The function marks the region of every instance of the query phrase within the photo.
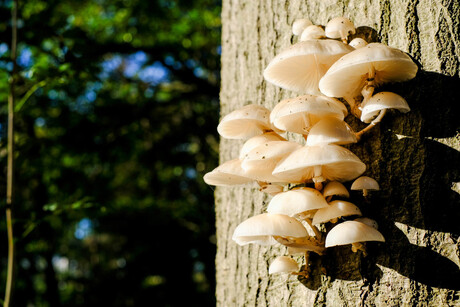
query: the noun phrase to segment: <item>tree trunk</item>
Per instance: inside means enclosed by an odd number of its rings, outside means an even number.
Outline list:
[[[241,247],[230,239],[234,230],[241,221],[264,211],[270,198],[259,191],[255,185],[230,188],[217,188],[216,193],[217,237],[217,306],[307,306],[316,305],[339,306],[450,306],[460,304],[460,170],[459,98],[460,24],[460,6],[457,1],[397,0],[369,1],[365,0],[337,1],[330,0],[288,1],[224,1],[223,10],[221,116],[250,103],[261,104],[270,109],[282,99],[299,95],[264,82],[263,70],[274,56],[298,39],[291,34],[291,23],[298,18],[308,18],[315,24],[325,25],[330,18],[344,15],[354,21],[359,33],[407,52],[419,66],[417,77],[409,82],[386,85],[382,89],[393,91],[406,98],[412,110],[406,114],[395,112],[389,113],[375,129],[358,144],[349,147],[368,166],[365,174],[379,181],[381,191],[372,193],[367,202],[358,194],[352,193],[352,199],[361,209],[364,215],[378,221],[380,230],[386,239],[386,243],[369,243],[367,257],[352,252],[349,246],[329,249],[324,257],[311,256],[312,276],[308,279],[284,275],[268,275],[268,264],[277,256],[286,254],[285,248],[252,245]],[[222,139],[220,149],[221,162],[237,157],[243,142]],[[351,116],[346,119],[355,129],[362,128],[363,124]]]

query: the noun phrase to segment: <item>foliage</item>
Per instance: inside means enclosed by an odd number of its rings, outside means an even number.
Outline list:
[[[18,79],[15,121],[15,201],[13,210],[16,242],[16,279],[13,305],[57,306],[143,306],[210,305],[214,305],[214,218],[212,190],[202,182],[202,175],[217,165],[217,136],[215,130],[218,117],[220,18],[220,2],[211,0],[187,1],[96,0],[92,1],[37,1],[20,2],[19,12]],[[9,57],[11,37],[10,19],[11,1],[0,1],[0,102],[0,163],[6,174],[6,103],[12,67]],[[2,264],[0,287],[4,289],[6,248],[1,248],[0,260]],[[5,221],[0,220],[0,245],[6,247]],[[0,195],[5,198],[5,180],[0,178]]]

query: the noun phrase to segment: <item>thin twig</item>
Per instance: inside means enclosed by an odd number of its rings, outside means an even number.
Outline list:
[[[13,197],[13,165],[14,129],[13,125],[14,115],[14,104],[15,96],[14,94],[16,73],[17,67],[16,63],[17,33],[17,18],[18,0],[13,0],[12,19],[12,33],[11,58],[13,65],[13,70],[10,79],[10,83],[8,101],[8,147],[7,170],[7,180],[6,203],[6,215],[8,239],[8,258],[7,275],[4,304],[4,307],[9,307],[11,298],[13,280],[14,258],[14,249],[12,217]]]

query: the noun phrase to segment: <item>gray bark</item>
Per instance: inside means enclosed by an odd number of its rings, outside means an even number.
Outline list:
[[[247,104],[254,103],[271,108],[280,100],[299,95],[282,89],[263,81],[263,70],[273,57],[296,40],[291,33],[291,24],[295,19],[307,17],[315,24],[325,25],[332,17],[345,16],[351,19],[362,34],[407,52],[420,67],[416,79],[406,83],[385,85],[382,89],[393,91],[405,97],[412,109],[408,114],[391,113],[384,118],[381,124],[358,144],[349,147],[368,167],[365,174],[374,177],[380,183],[381,191],[372,193],[368,202],[353,193],[353,200],[367,217],[377,220],[387,243],[368,243],[368,257],[352,253],[349,247],[332,248],[322,257],[311,256],[312,276],[308,279],[286,275],[268,276],[268,265],[276,256],[286,254],[285,249],[279,247],[239,246],[230,239],[237,224],[251,216],[264,212],[269,198],[252,186],[216,189],[217,243],[217,298],[218,306],[426,306],[449,306],[460,305],[460,151],[459,116],[460,6],[458,1],[394,0],[371,1],[367,0],[335,1],[327,0],[291,1],[235,1],[223,0],[223,10],[221,116]],[[237,157],[243,142],[222,139],[220,149],[221,162]],[[356,130],[364,125],[350,115],[347,120]]]

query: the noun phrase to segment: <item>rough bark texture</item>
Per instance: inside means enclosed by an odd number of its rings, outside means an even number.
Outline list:
[[[279,247],[239,246],[231,240],[233,230],[243,220],[264,211],[269,198],[252,186],[216,189],[217,240],[217,306],[360,306],[449,306],[460,305],[460,194],[460,153],[459,116],[460,6],[458,1],[407,0],[355,1],[311,0],[307,1],[223,0],[223,11],[221,116],[247,104],[256,103],[271,108],[282,99],[298,95],[264,82],[262,72],[272,57],[297,40],[291,34],[290,26],[295,19],[306,17],[316,24],[325,25],[329,19],[338,16],[349,17],[363,34],[409,53],[419,66],[419,73],[414,80],[401,84],[390,84],[381,89],[394,91],[405,97],[413,110],[408,114],[391,113],[384,118],[382,123],[358,144],[348,147],[368,165],[366,174],[379,180],[381,189],[366,201],[356,193],[351,196],[366,216],[377,220],[387,242],[368,244],[369,256],[364,258],[351,252],[349,247],[329,249],[326,257],[312,257],[313,276],[309,280],[286,275],[268,276],[268,265],[275,257],[286,253],[285,249]],[[221,162],[237,157],[242,142],[221,139]],[[362,123],[350,117],[346,119],[356,128],[362,128]]]

